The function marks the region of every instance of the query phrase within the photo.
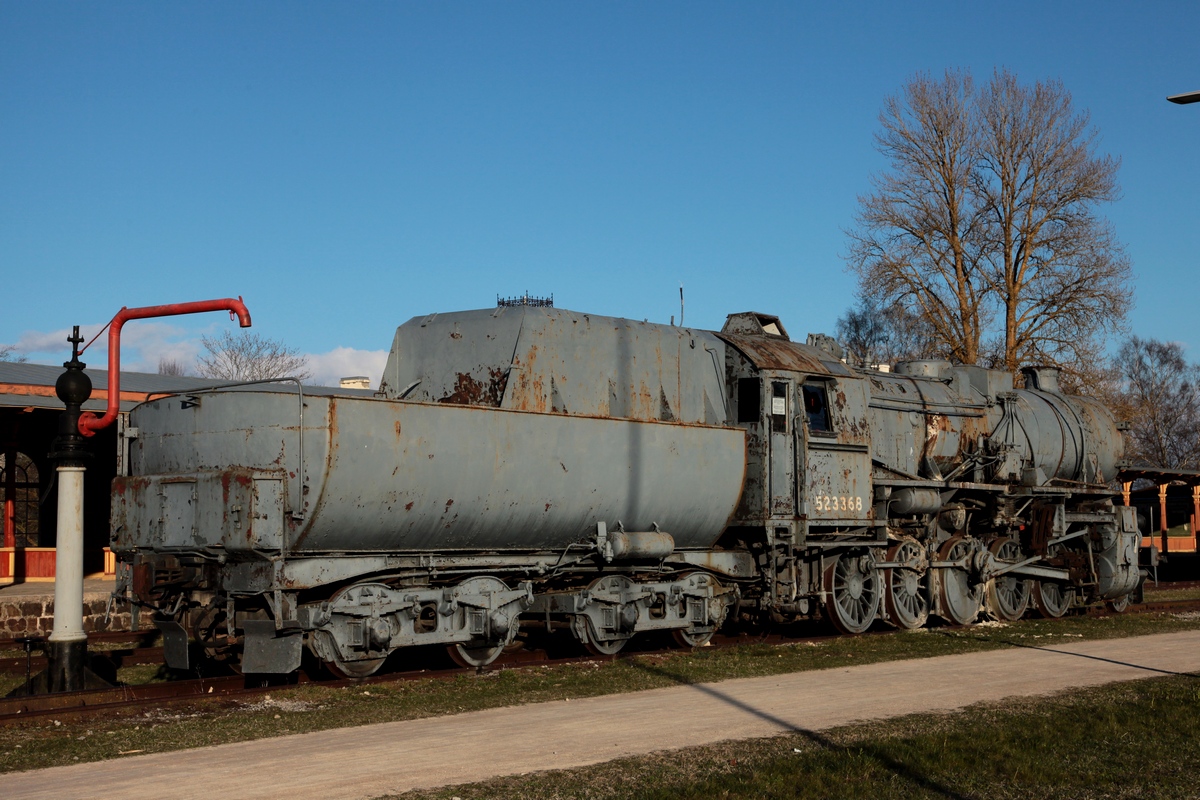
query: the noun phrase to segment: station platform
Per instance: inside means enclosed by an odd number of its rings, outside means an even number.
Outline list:
[[[48,636],[53,628],[55,582],[51,581],[0,584],[0,640],[32,635]],[[93,579],[84,580],[83,610],[85,631],[89,632],[130,630],[131,614],[127,605],[115,605],[109,618],[105,620],[110,595],[115,587],[115,579]]]

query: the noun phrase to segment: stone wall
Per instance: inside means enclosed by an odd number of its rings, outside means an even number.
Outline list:
[[[0,597],[0,638],[11,638],[30,635],[48,636],[53,629],[54,595],[32,595],[24,596]],[[105,615],[109,597],[107,593],[90,592],[84,595],[83,612],[84,630],[88,632],[107,631],[131,631],[131,616],[128,604],[115,602],[111,615],[106,624]],[[149,613],[143,613],[140,620],[142,629],[152,627]]]

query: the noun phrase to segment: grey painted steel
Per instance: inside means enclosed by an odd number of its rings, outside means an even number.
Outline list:
[[[244,620],[241,624],[245,633],[244,654],[241,665],[243,673],[252,674],[269,674],[288,673],[298,669],[301,663],[303,637],[298,630],[278,632],[275,622],[270,620]]]
[[[190,662],[187,631],[179,623],[168,620],[155,620],[155,624],[161,633],[163,642],[164,660],[169,668],[179,670],[188,670],[191,666]]]
[[[522,306],[416,317],[397,329],[380,390],[389,398],[564,414],[719,425],[725,423],[724,344],[712,332],[548,308]]]
[[[867,372],[871,386],[872,457],[902,475],[939,480],[957,474],[960,479],[1041,484],[1056,478],[1100,486],[1114,478],[1124,443],[1113,416],[1098,400],[1038,390],[1013,390],[1011,373],[971,366],[950,366],[944,362],[922,362],[904,369],[918,374]],[[969,458],[983,470],[974,476],[960,472]],[[1039,476],[1024,476],[1023,469],[1042,470]]]
[[[723,529],[738,499],[744,470],[744,439],[741,430],[343,397],[309,397],[305,418],[306,474],[304,520],[291,519],[285,504],[299,495],[288,487],[299,475],[297,413],[294,394],[264,391],[207,393],[190,405],[179,396],[149,402],[135,410],[133,421],[141,432],[131,456],[137,477],[118,482],[113,514],[118,550],[135,546],[168,549],[284,550],[288,553],[340,551],[434,551],[562,548],[589,536],[601,520],[612,529],[649,530],[655,525],[671,534],[681,549],[709,546]]]

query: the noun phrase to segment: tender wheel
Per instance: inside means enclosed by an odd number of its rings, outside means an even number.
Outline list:
[[[834,559],[825,569],[823,577],[825,596],[824,606],[826,614],[834,626],[843,633],[858,634],[865,632],[876,618],[880,600],[880,584],[879,575],[869,556],[842,554]]]
[[[364,678],[374,674],[382,665],[386,659],[382,657],[355,661],[344,661],[337,659],[325,662],[325,667],[334,675],[341,678]]]
[[[1127,594],[1123,596],[1112,600],[1107,601],[1106,606],[1112,611],[1116,613],[1122,613],[1127,610],[1132,601],[1132,594]]]
[[[583,642],[584,647],[589,653],[595,656],[605,656],[614,655],[622,650],[630,640],[629,638],[621,638],[604,641],[596,639],[589,635],[587,639]]]
[[[701,631],[684,628],[672,630],[672,637],[676,644],[684,648],[695,648],[702,647],[709,643],[715,634],[715,629],[707,631]]]
[[[989,616],[997,620],[1014,621],[1020,619],[1028,608],[1032,582],[1008,573],[989,580],[986,585],[986,609]],[[1022,556],[1019,544],[1012,539],[998,539],[989,546],[990,551],[997,561],[1011,564],[1020,561]]]
[[[490,613],[489,634],[474,637],[468,641],[447,646],[447,651],[453,661],[462,667],[471,668],[480,668],[492,663],[516,637],[519,625],[515,614],[507,618],[499,617],[493,612],[485,612]],[[458,590],[474,595],[492,596],[507,591],[507,585],[496,577],[480,576],[468,580],[459,585]]]
[[[926,623],[929,611],[926,587],[927,572],[909,568],[890,568],[885,571],[884,612],[886,621],[899,628],[908,629],[920,628]],[[904,540],[888,549],[887,558],[888,562],[903,562],[926,563],[923,546],[912,540]]]
[[[949,622],[960,625],[969,625],[975,621],[981,608],[983,591],[981,585],[973,582],[968,569],[959,567],[939,568],[939,614]],[[962,536],[954,536],[947,540],[939,550],[938,557],[940,561],[958,561],[969,558],[973,552],[973,541]]]
[[[578,615],[573,620],[575,634],[590,654],[597,656],[609,656],[620,652],[633,637],[639,612],[638,605],[633,596],[635,583],[627,577],[619,575],[599,577],[587,587],[594,597],[603,598],[607,608],[613,615],[610,621],[616,623],[605,628],[606,638],[600,637],[595,618],[585,614]]]
[[[605,656],[614,655],[622,650],[633,636],[627,636],[605,640],[599,639],[590,619],[583,621],[584,627],[582,631],[581,641],[587,651],[594,656]]]
[[[385,624],[373,637],[373,647],[363,654],[369,657],[359,659],[346,659],[333,634],[326,631],[315,632],[316,639],[310,643],[310,649],[332,675],[341,678],[364,678],[376,673],[386,660],[389,650],[387,639],[388,630]],[[343,587],[332,595],[329,602],[334,605],[344,599],[357,604],[366,602],[375,594],[387,591],[387,586],[380,584],[365,582]]]
[[[468,668],[480,668],[490,664],[501,654],[508,642],[506,642],[492,646],[473,646],[469,644],[453,644],[447,646],[447,651],[452,660],[461,667]]]
[[[1074,588],[1067,588],[1055,583],[1039,581],[1034,584],[1032,595],[1034,605],[1043,617],[1052,618],[1062,617],[1072,606],[1075,594]]]
[[[706,646],[724,623],[729,607],[728,602],[717,597],[707,599],[706,622],[690,616],[689,603],[685,600],[680,607],[680,614],[689,621],[688,626],[671,630],[673,640],[679,646],[685,648],[696,648]],[[696,589],[716,585],[716,581],[712,576],[702,573],[691,573],[685,577]]]

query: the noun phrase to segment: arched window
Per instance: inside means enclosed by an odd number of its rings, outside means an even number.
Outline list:
[[[39,542],[39,477],[37,465],[24,453],[9,449],[0,454],[0,494],[4,499],[3,512],[4,521],[3,542],[4,546],[37,547]]]

